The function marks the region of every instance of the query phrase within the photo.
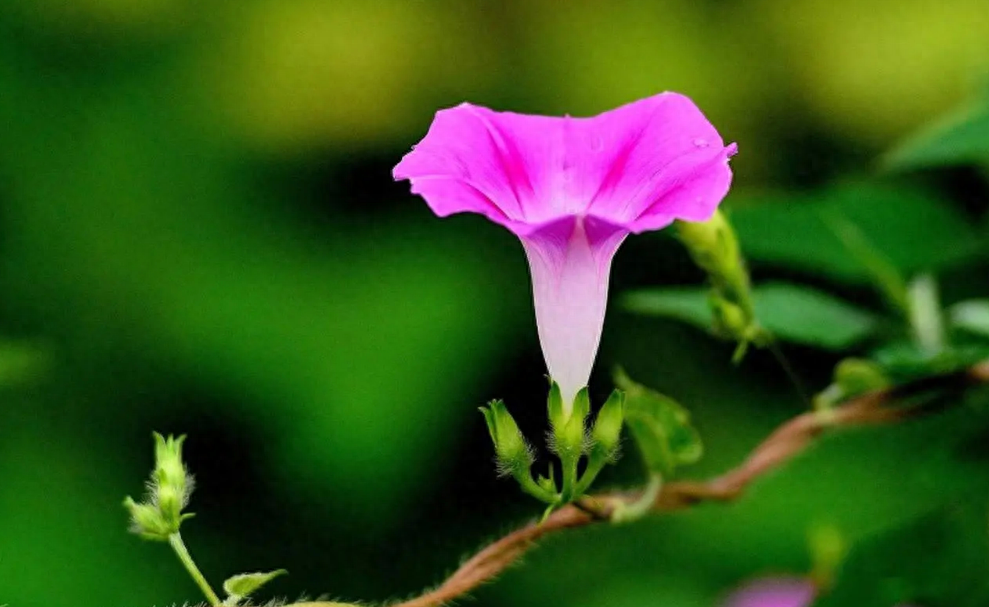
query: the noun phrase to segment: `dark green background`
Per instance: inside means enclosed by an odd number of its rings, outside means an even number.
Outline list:
[[[264,597],[327,594],[349,600],[385,601],[436,583],[474,548],[539,512],[539,506],[494,476],[490,446],[477,405],[503,397],[531,438],[543,434],[545,386],[522,250],[509,233],[470,215],[439,220],[390,177],[390,169],[425,131],[435,109],[468,100],[501,109],[551,114],[592,114],[665,89],[690,94],[728,140],[739,142],[735,189],[726,204],[744,223],[746,207],[769,201],[782,210],[837,196],[878,233],[886,252],[907,272],[942,267],[947,300],[988,294],[985,174],[972,167],[880,176],[879,155],[918,127],[976,94],[989,64],[989,16],[984,0],[793,0],[620,2],[353,0],[4,0],[0,6],[0,603],[16,607],[140,607],[199,599],[169,550],[128,535],[121,499],[138,493],[151,464],[151,430],[188,434],[187,457],[199,485],[184,534],[206,575],[217,583],[232,573],[285,567],[292,573],[265,588]],[[479,606],[706,607],[750,576],[810,571],[809,533],[832,526],[854,543],[936,509],[985,498],[986,420],[968,408],[936,419],[836,436],[760,483],[743,500],[613,529],[595,528],[554,539],[476,596]],[[637,379],[680,400],[691,410],[708,452],[686,475],[709,476],[735,463],[770,429],[805,406],[771,355],[756,351],[738,368],[729,363],[732,347],[671,321],[633,316],[612,304],[591,390],[598,404],[611,388],[607,368],[620,363]],[[858,268],[828,254],[834,243],[756,210],[743,234],[757,278],[796,280],[831,289],[869,309],[883,307]],[[656,284],[701,284],[703,277],[668,233],[632,237],[615,258],[612,293]],[[786,350],[808,390],[824,388],[837,356],[799,347]],[[602,478],[603,484],[632,485],[640,476],[632,447],[622,464]],[[931,200],[936,218],[913,200]],[[942,255],[961,242],[965,255]],[[926,241],[930,225],[942,240]]]

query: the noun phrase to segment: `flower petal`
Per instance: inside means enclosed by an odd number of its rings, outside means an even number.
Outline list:
[[[562,154],[562,119],[492,111],[486,108],[465,103],[438,112],[426,136],[394,169],[394,179],[410,179],[414,192],[422,195],[437,215],[444,216],[460,212],[478,212],[514,231],[526,231],[522,223],[540,224],[560,216],[550,211],[553,197],[550,190],[553,175],[550,168],[561,163],[553,160]]]
[[[569,406],[580,389],[587,385],[600,340],[606,307],[611,260],[628,231],[600,221],[585,221],[568,215],[522,238],[530,265],[539,338],[550,375],[560,387],[565,406]]]
[[[460,212],[477,212],[521,235],[567,215],[593,215],[634,232],[658,229],[677,219],[696,221],[708,219],[730,187],[731,173],[726,160],[735,152],[735,145],[725,147],[719,134],[688,97],[674,93],[664,93],[629,104],[591,118],[547,117],[494,111],[467,103],[438,112],[425,138],[395,167],[394,178],[411,180],[413,192],[420,194],[440,217]]]
[[[575,120],[574,128],[567,130],[566,149],[568,164],[575,178],[570,181],[569,196],[586,200],[586,212],[625,225],[635,232],[662,228],[676,219],[695,221],[707,220],[728,191],[732,176],[726,160],[735,152],[735,145],[725,147],[721,136],[689,98],[675,93],[663,93],[618,108],[589,119]]]

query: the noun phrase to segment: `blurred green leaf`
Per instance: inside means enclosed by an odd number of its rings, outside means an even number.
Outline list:
[[[980,607],[989,603],[989,533],[986,526],[986,509],[984,501],[978,507],[946,508],[921,517],[901,527],[865,540],[853,547],[845,563],[840,569],[834,590],[814,603],[816,607],[881,606],[905,604],[940,605],[956,607]]]
[[[713,321],[713,315],[711,310],[708,289],[700,287],[675,287],[671,288],[643,289],[626,293],[622,298],[623,307],[635,313],[673,318],[706,329],[710,329]]]
[[[34,344],[3,341],[0,345],[0,387],[25,383],[39,379],[44,375],[50,362],[48,355],[40,346]]]
[[[891,150],[884,159],[883,164],[886,169],[897,171],[940,166],[978,163],[989,164],[989,97],[975,100],[953,111],[909,137]]]
[[[695,463],[703,455],[703,446],[699,435],[690,423],[690,413],[681,405],[672,399],[631,380],[622,370],[616,372],[615,383],[626,395],[625,421],[640,451],[646,466],[651,471],[669,477],[678,466]]]
[[[781,340],[833,350],[843,350],[855,345],[875,333],[879,326],[879,317],[827,294],[804,286],[784,283],[770,283],[753,288],[753,299],[758,322]],[[673,289],[650,289],[629,293],[624,300],[626,307],[638,313],[672,317],[703,328],[711,328],[713,319],[708,300],[707,290],[699,288],[677,288]]]
[[[923,349],[913,342],[899,341],[882,345],[870,354],[897,383],[935,374],[943,374],[959,371],[989,357],[989,344],[975,343],[955,345],[934,353]]]
[[[906,276],[921,271],[928,271],[970,260],[979,253],[980,240],[973,226],[947,204],[921,192],[881,185],[854,183],[828,189],[810,196],[787,196],[762,197],[751,205],[736,207],[731,218],[746,258],[751,261],[787,267],[849,283],[871,284],[875,281],[874,270],[836,234],[832,218],[837,217],[855,227],[865,242],[888,261],[895,270]]]
[[[958,328],[983,337],[989,337],[989,300],[967,300],[955,304],[948,309],[949,324],[954,328]]]

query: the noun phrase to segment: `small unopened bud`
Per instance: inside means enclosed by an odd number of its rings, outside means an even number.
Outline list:
[[[155,476],[160,484],[167,484],[182,489],[186,483],[187,472],[182,459],[182,445],[185,439],[184,435],[177,438],[172,436],[165,437],[158,433],[153,433],[155,444]]]
[[[720,211],[716,211],[708,221],[698,222],[677,221],[676,225],[679,237],[686,247],[697,265],[707,272],[716,284],[720,282],[735,283],[740,279],[747,282],[747,276],[738,276],[740,270],[744,273],[741,253],[733,229]]]
[[[719,256],[722,249],[733,244],[734,240],[733,233],[728,229],[724,216],[717,210],[709,220],[693,222],[689,221],[677,221],[676,226],[679,237],[699,265],[706,270],[713,265],[715,259]],[[730,242],[723,242],[726,236],[732,237]]]
[[[127,497],[123,504],[131,516],[131,523],[130,530],[146,539],[160,541],[168,541],[168,536],[172,533],[171,526],[166,523],[159,509],[153,505],[134,502],[133,498]]]
[[[715,294],[711,294],[710,303],[714,318],[714,330],[716,334],[738,340],[743,340],[749,330],[751,319],[739,306]]]
[[[707,273],[713,288],[712,306],[717,320],[720,314],[721,326],[715,328],[741,341],[752,341],[746,334],[758,331],[754,313],[749,278],[737,239],[731,226],[720,211],[716,211],[708,221],[700,222],[676,221],[679,236],[696,264]],[[735,307],[721,309],[725,303]]]
[[[156,460],[155,470],[153,474],[154,483],[152,487],[152,501],[158,506],[166,520],[177,525],[181,518],[181,511],[187,505],[192,486],[192,480],[185,467],[182,457],[182,445],[186,436],[181,436],[177,438],[172,436],[164,437],[160,434],[154,433]]]
[[[875,362],[869,360],[857,358],[846,358],[838,363],[834,372],[834,381],[841,389],[844,397],[846,398],[873,391],[888,388],[891,382],[882,366]]]
[[[164,436],[154,432],[155,448],[155,466],[148,484],[148,494],[144,502],[138,503],[129,497],[125,500],[124,505],[131,514],[132,523],[131,530],[145,538],[164,541],[172,534],[178,533],[182,521],[193,516],[182,512],[188,502],[193,486],[193,479],[186,469],[182,460],[181,448],[185,437]]]
[[[516,476],[523,474],[528,475],[533,459],[531,451],[516,423],[501,400],[492,400],[487,407],[479,408],[485,418],[495,449],[499,471],[504,474]]]
[[[592,457],[601,457],[610,461],[615,459],[619,450],[619,444],[624,418],[624,404],[625,398],[624,393],[619,390],[614,390],[598,413],[591,431],[592,449]]]

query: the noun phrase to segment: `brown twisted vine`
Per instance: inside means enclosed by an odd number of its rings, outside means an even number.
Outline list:
[[[780,425],[750,453],[741,464],[720,476],[705,482],[688,481],[672,482],[665,485],[652,506],[655,513],[674,511],[707,501],[729,501],[739,498],[753,481],[804,451],[821,433],[833,429],[890,423],[933,413],[946,407],[944,399],[913,406],[893,405],[898,401],[930,391],[949,389],[959,390],[974,385],[989,383],[989,359],[958,372],[926,378],[889,389],[864,394],[826,411],[805,412]],[[463,596],[489,581],[508,568],[545,536],[564,530],[608,521],[615,504],[635,498],[636,492],[602,494],[585,497],[577,504],[560,508],[541,523],[530,523],[489,544],[464,563],[440,585],[410,600],[393,604],[393,607],[439,607]],[[286,607],[348,607],[345,603],[323,602],[304,602]]]

